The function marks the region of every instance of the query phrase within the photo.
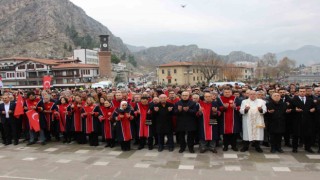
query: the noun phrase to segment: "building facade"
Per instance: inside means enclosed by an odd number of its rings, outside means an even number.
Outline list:
[[[86,49],[76,49],[75,48],[73,57],[74,59],[78,59],[82,62],[79,63],[88,64],[94,64],[98,65],[99,63],[98,51],[94,50]]]
[[[15,88],[24,87],[31,87],[42,86],[42,80],[43,76],[48,75],[52,76],[52,84],[55,86],[76,86],[85,83],[95,82],[93,80],[99,76],[99,66],[92,64],[82,64],[77,60],[63,60],[43,59],[31,58],[17,57],[13,57],[9,58],[0,59],[0,73],[5,88],[6,87],[17,87]]]
[[[194,85],[201,84],[207,82],[207,80],[197,64],[190,62],[173,62],[169,63],[160,65],[157,69],[157,74],[158,84],[187,85]],[[244,81],[248,80],[253,79],[254,75],[254,71],[252,67],[236,66],[230,67],[219,67],[216,74],[209,82],[224,81]]]

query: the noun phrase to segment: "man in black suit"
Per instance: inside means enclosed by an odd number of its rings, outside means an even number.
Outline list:
[[[13,133],[12,135],[12,133],[14,128],[14,115],[13,117],[15,107],[15,103],[11,102],[10,101],[9,97],[6,93],[2,98],[3,102],[4,103],[0,104],[0,114],[2,125],[3,123],[4,135],[5,135],[3,139],[4,140],[4,144],[7,145],[12,144]],[[17,143],[15,138],[15,144]]]
[[[306,97],[306,88],[304,87],[300,87],[299,89],[298,96],[295,96],[292,100],[293,111],[295,115],[293,121],[293,140],[292,144],[294,153],[297,153],[298,144],[298,140],[299,138],[303,138],[305,147],[305,150],[310,153],[314,153],[314,152],[311,148],[312,142],[314,138],[315,134],[315,114],[316,108],[315,110],[315,105],[312,99]]]
[[[292,120],[294,117],[293,113],[287,113],[285,116],[285,125],[286,129],[284,134],[285,146],[290,147],[292,147],[291,141],[292,129]],[[291,97],[288,94],[287,96],[287,92],[285,88],[280,88],[279,91],[278,91],[281,96],[281,97],[280,101],[286,103],[287,107],[287,109],[292,109]]]

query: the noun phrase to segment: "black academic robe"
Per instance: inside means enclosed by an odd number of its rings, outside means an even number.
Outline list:
[[[277,103],[273,101],[271,101],[266,104],[267,110],[274,110],[274,112],[272,113],[266,112],[265,117],[266,118],[268,122],[267,129],[269,133],[274,134],[280,134],[285,132],[286,128],[286,116],[287,104],[284,102],[280,101]]]
[[[196,103],[190,100],[180,100],[175,104],[174,111],[177,117],[177,132],[190,131],[195,131],[197,130],[196,111]],[[189,107],[188,111],[183,111],[185,110],[179,111],[178,108],[180,106],[185,107]]]
[[[168,108],[171,107],[173,108],[173,104],[167,102],[163,105],[160,103],[156,105],[150,110],[152,110],[152,114],[156,123],[156,132],[159,134],[169,134],[173,133],[173,123],[172,119],[173,111],[174,111],[172,108],[172,111],[169,111]],[[159,109],[158,111],[154,111],[154,107],[159,107]]]
[[[314,136],[315,134],[315,113],[311,113],[310,110],[310,109],[315,108],[315,105],[312,99],[310,98],[306,98],[305,103],[305,104],[302,102],[298,96],[295,96],[292,100],[293,111],[294,115],[293,122],[293,134],[296,136]],[[297,107],[303,110],[302,112],[298,112],[296,111],[296,107]]]

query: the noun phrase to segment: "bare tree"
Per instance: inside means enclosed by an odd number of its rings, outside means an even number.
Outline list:
[[[241,74],[241,70],[242,72],[241,68],[236,66],[237,65],[231,64],[224,64],[223,68],[222,69],[223,74],[224,78],[230,81],[236,81],[239,77]]]
[[[283,73],[283,76],[286,76],[286,74],[290,73],[295,67],[296,62],[295,61],[288,58],[289,57],[285,57],[281,60],[280,60],[277,66],[279,70],[279,73]]]
[[[219,58],[216,56],[209,55],[205,56],[197,57],[192,61],[202,74],[208,85],[212,79],[217,75],[223,66],[224,62]]]

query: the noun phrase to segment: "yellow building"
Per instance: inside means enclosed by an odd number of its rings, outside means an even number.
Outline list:
[[[200,66],[195,63],[189,62],[180,62],[174,61],[176,62],[172,62],[158,66],[157,71],[158,83],[166,85],[168,84],[177,85],[196,85],[200,83],[207,82],[206,78],[200,70]],[[234,66],[231,67],[225,66],[218,68],[218,73],[209,82],[224,81],[243,81],[253,79],[253,68]]]
[[[165,64],[160,65],[157,70],[158,83],[161,84],[184,85],[195,85],[199,83],[206,82],[205,78],[196,65],[190,62],[178,62],[174,61],[176,62],[172,62]],[[212,81],[217,80],[216,76]]]

